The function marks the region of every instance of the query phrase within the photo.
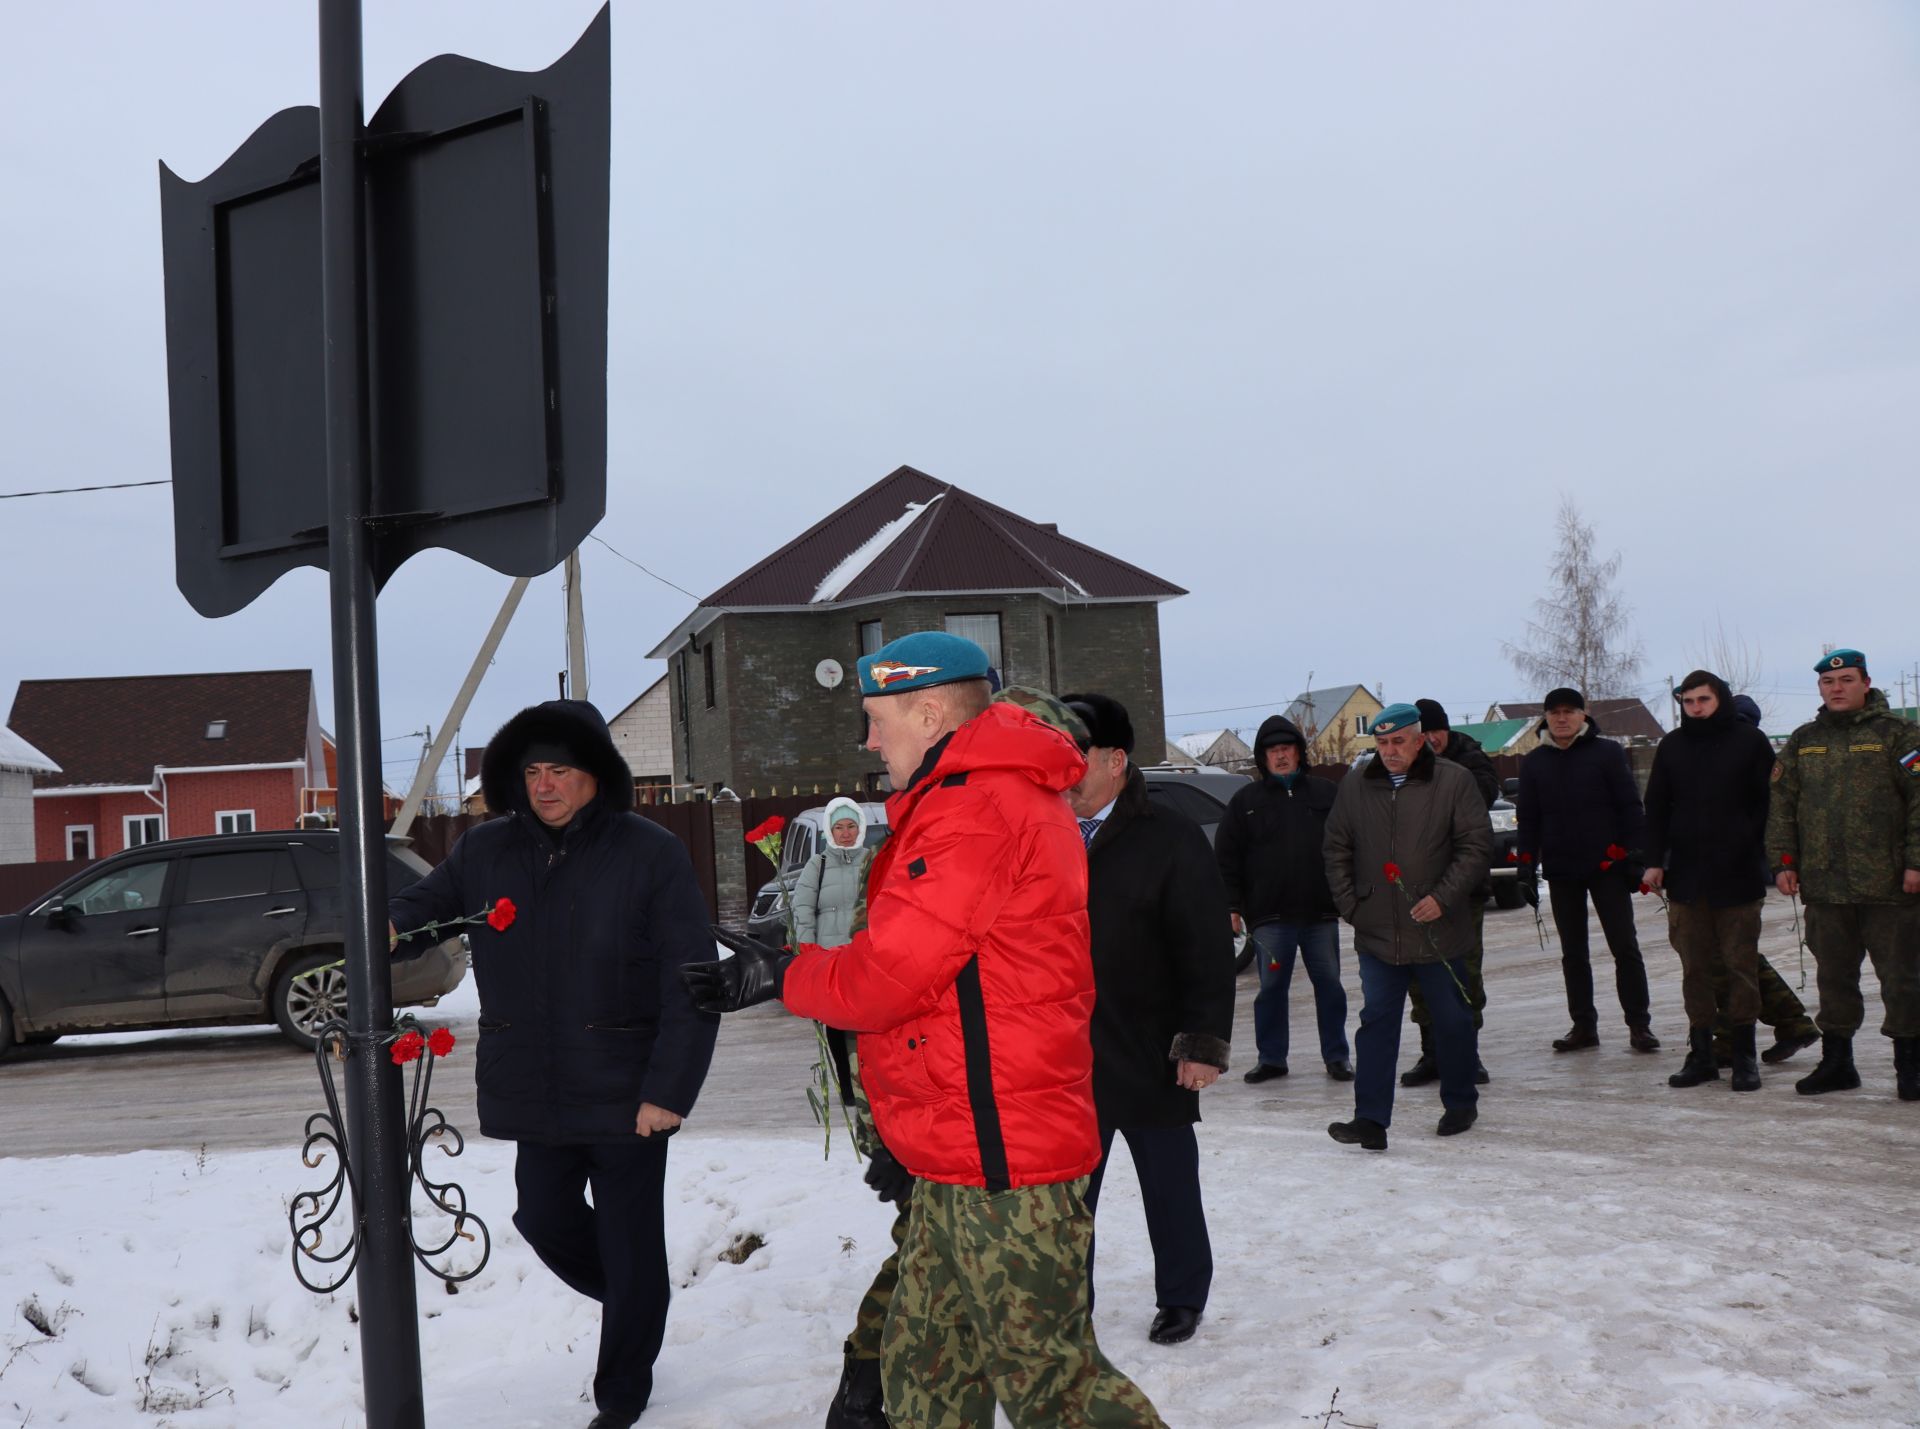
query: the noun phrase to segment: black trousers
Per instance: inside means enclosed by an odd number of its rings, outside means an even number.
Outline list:
[[[546,1266],[575,1292],[601,1302],[603,1310],[594,1392],[598,1409],[637,1416],[648,1405],[654,1364],[662,1344],[671,1289],[664,1235],[663,1191],[669,1138],[657,1135],[625,1143],[558,1145],[519,1142],[515,1173],[519,1204],[512,1221]],[[590,1184],[594,1201],[589,1206],[583,1194]]]
[[[1569,1013],[1574,1025],[1597,1027],[1593,977],[1589,955],[1587,904],[1590,897],[1615,965],[1616,989],[1627,1027],[1646,1025],[1650,1018],[1650,993],[1631,906],[1633,893],[1625,877],[1613,872],[1598,872],[1589,879],[1557,878],[1549,881],[1550,908],[1560,944]]]
[[[1197,1139],[1192,1124],[1176,1126],[1120,1128],[1136,1168],[1155,1268],[1156,1305],[1162,1309],[1177,1307],[1204,1310],[1210,1289],[1213,1263],[1199,1184]],[[1102,1127],[1102,1158],[1090,1176],[1084,1200],[1091,1215],[1096,1209],[1116,1128]],[[1089,1309],[1092,1305],[1093,1245],[1088,1255]]]

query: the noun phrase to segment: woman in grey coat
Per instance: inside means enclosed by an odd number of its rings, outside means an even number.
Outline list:
[[[792,897],[795,946],[810,944],[831,948],[847,944],[852,938],[854,914],[862,895],[864,869],[872,851],[865,847],[866,817],[858,802],[839,796],[828,803],[824,817],[829,841],[800,871]]]

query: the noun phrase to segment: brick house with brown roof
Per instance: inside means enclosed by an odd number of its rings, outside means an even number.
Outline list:
[[[38,774],[33,793],[37,861],[101,857],[157,839],[297,826],[304,790],[327,783],[323,742],[310,670],[21,681],[6,724],[60,766],[58,772]]]
[[[1164,751],[1147,743],[1164,727],[1158,605],[1187,592],[1161,578],[911,467],[904,465],[705,598],[649,654],[668,661],[675,781],[741,793],[881,788],[882,762],[864,749],[865,723],[857,695],[856,659],[894,638],[917,630],[946,629],[981,643],[1004,682],[1062,691],[1085,689],[1107,692],[1125,704],[1143,741],[1138,762],[1158,763]]]

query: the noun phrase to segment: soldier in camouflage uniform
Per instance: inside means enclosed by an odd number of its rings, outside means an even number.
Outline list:
[[[1884,1005],[1883,1035],[1893,1039],[1899,1097],[1920,1101],[1920,728],[1891,712],[1883,692],[1871,687],[1864,656],[1856,650],[1833,650],[1816,665],[1824,708],[1789,738],[1776,768],[1767,839],[1768,858],[1782,894],[1799,894],[1807,904],[1807,939],[1818,968],[1822,1057],[1814,1072],[1795,1086],[1806,1095],[1860,1087],[1852,1053],[1852,1039],[1865,1018],[1859,980],[1863,953],[1872,958]]]

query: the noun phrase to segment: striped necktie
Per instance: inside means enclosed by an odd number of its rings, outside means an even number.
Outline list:
[[[1097,819],[1079,819],[1079,826],[1082,833],[1084,843],[1089,847],[1099,828],[1101,821]]]

